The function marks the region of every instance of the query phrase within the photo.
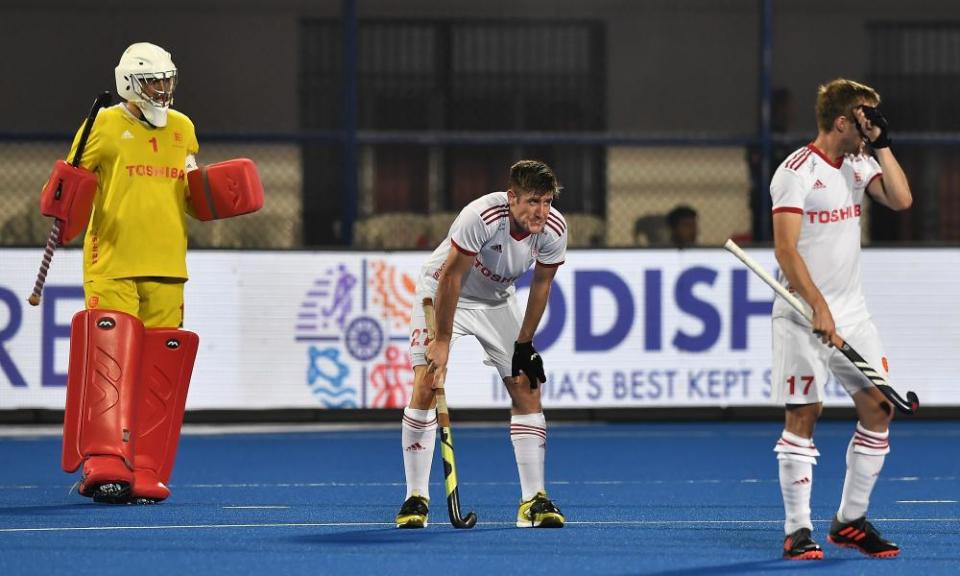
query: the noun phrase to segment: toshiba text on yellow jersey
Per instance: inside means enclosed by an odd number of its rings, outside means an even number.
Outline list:
[[[186,223],[186,185],[185,162],[187,155],[197,153],[198,145],[193,124],[186,115],[170,109],[167,124],[164,128],[151,128],[135,118],[121,104],[99,111],[84,151],[81,166],[98,174],[99,186],[84,244],[84,280],[151,276],[187,278],[186,263],[187,232]],[[82,127],[74,140],[68,159],[73,159]]]

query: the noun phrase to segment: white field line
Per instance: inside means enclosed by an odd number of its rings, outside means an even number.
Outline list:
[[[234,524],[190,524],[168,525],[104,526],[21,528],[0,528],[0,533],[65,532],[97,531],[172,530],[244,529],[271,528],[351,528],[374,527],[394,527],[394,522],[303,522],[299,523],[256,523]],[[570,521],[567,525],[611,527],[650,526],[713,526],[736,525],[740,526],[759,525],[779,525],[783,523],[783,519],[757,520],[635,520],[613,521]],[[914,522],[933,523],[960,522],[960,517],[949,517],[945,518],[874,518],[873,521],[890,523],[895,522],[905,523]],[[477,526],[515,526],[514,520],[506,522],[480,522]],[[827,524],[831,519],[813,520],[814,523]]]
[[[405,483],[401,481],[393,482],[330,482],[260,483],[207,483],[171,484],[171,488],[184,489],[252,489],[275,488],[381,488],[404,487]],[[760,479],[756,478],[734,479],[711,479],[630,480],[561,480],[547,481],[548,485],[579,486],[625,486],[648,485],[761,484],[779,483],[779,479]],[[908,476],[904,477],[878,478],[882,482],[953,482],[959,480],[959,476],[937,476],[927,477]],[[69,489],[74,485],[47,485],[25,484],[23,485],[0,485],[1,490]],[[491,481],[487,482],[461,481],[460,486],[519,486],[519,481]],[[434,486],[442,486],[444,482],[430,482]]]

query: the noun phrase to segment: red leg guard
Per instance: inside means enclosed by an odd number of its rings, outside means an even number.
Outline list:
[[[144,329],[139,319],[125,313],[106,310],[84,310],[74,316],[72,325],[63,439],[62,468],[71,473],[84,463],[84,476],[80,488],[81,494],[89,496],[102,484],[115,483],[129,486],[133,480],[134,441],[135,393],[140,375],[140,364],[136,360],[141,354]]]
[[[141,367],[141,384],[137,397],[138,417],[136,425],[136,450],[134,459],[135,477],[132,497],[158,501],[169,497],[168,483],[174,464],[190,380],[199,342],[198,336],[192,332],[173,329],[147,329],[145,337]]]

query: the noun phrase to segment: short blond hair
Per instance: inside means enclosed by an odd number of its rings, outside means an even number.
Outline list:
[[[520,160],[511,167],[509,180],[511,187],[515,193],[528,192],[538,196],[545,194],[553,194],[554,198],[560,195],[561,188],[554,173],[550,167],[543,162],[535,160]]]
[[[849,79],[839,78],[819,86],[816,103],[816,113],[818,129],[823,132],[830,132],[837,117],[845,116],[853,121],[853,108],[864,102],[871,106],[877,106],[880,102],[880,97],[876,90],[869,86]]]

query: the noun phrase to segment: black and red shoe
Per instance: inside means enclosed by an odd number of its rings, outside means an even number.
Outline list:
[[[783,546],[783,558],[793,560],[819,560],[824,558],[822,548],[811,538],[811,530],[807,528],[801,528],[786,536]]]
[[[855,549],[866,555],[876,558],[892,558],[899,555],[900,549],[898,545],[881,537],[879,533],[864,516],[851,522],[843,523],[834,517],[828,537],[829,542],[839,546]]]

